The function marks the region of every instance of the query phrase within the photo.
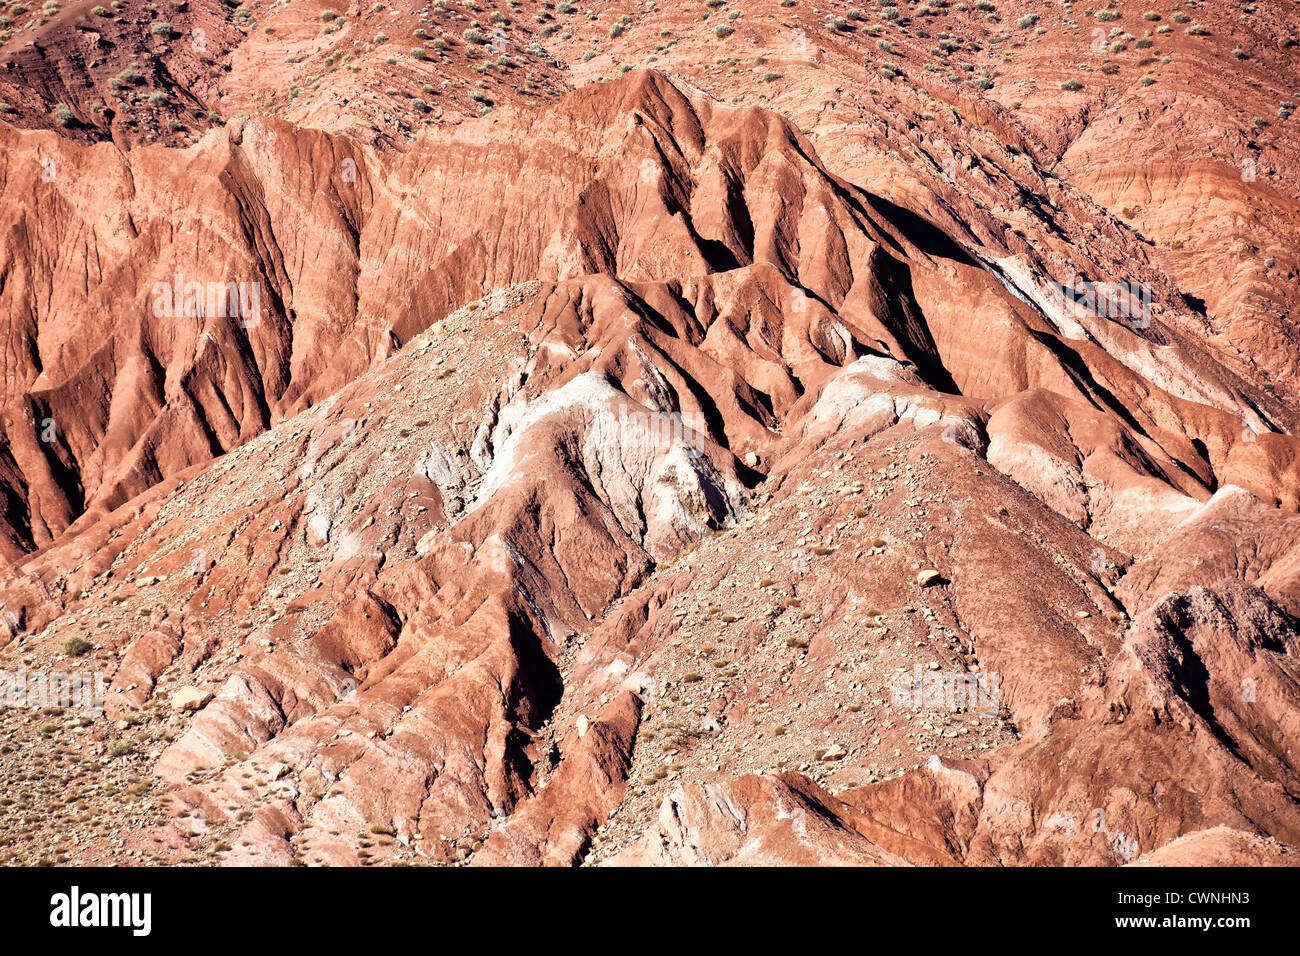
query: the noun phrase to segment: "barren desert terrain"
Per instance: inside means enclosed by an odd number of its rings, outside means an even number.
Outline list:
[[[593,866],[760,865],[1038,866],[1295,865],[1300,844],[1300,429],[1300,7],[1290,2],[837,1],[229,0],[4,0],[0,29],[0,864]]]

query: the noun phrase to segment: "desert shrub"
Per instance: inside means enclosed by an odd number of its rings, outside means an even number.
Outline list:
[[[94,647],[90,643],[79,637],[74,636],[65,639],[61,646],[61,651],[65,656],[74,657],[83,656],[91,651]],[[66,109],[66,105],[60,104],[62,106]]]

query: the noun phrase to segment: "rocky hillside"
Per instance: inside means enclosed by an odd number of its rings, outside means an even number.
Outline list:
[[[0,82],[13,84],[1,162],[0,301],[4,307],[0,671],[103,673],[105,717],[57,705],[0,708],[0,858],[13,862],[601,864],[972,864],[1289,863],[1300,835],[1300,470],[1292,316],[1297,189],[1287,106],[1252,120],[1295,88],[1287,19],[1229,5],[1030,13],[989,3],[828,9],[733,2],[687,7],[436,5],[424,10],[174,6],[168,31],[140,28],[157,7],[63,8],[6,27]],[[167,94],[157,121],[184,98],[205,110],[204,129],[147,132],[134,105],[49,121],[47,103],[112,91],[123,54]],[[209,50],[181,49],[196,28],[207,30]]]

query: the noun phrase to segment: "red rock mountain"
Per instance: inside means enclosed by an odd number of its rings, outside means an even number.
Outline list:
[[[1069,865],[1291,863],[1300,834],[1300,486],[1295,325],[1294,12],[1243,12],[1235,5],[1030,13],[985,3],[845,9],[729,2],[695,9],[572,5],[199,9],[181,2],[168,14],[129,2],[11,14],[0,39],[3,361],[0,449],[1,670],[103,672],[106,711],[0,707],[0,776],[20,811],[0,831],[8,861],[250,863]]]

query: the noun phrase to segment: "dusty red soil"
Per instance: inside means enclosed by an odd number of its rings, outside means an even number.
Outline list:
[[[716,6],[502,6],[503,50],[488,5],[402,8],[289,3],[233,8],[69,5],[12,19],[0,50],[3,357],[0,430],[0,671],[101,670],[109,687],[103,718],[67,708],[0,707],[0,858],[8,862],[363,864],[1288,864],[1300,839],[1300,444],[1297,433],[1296,216],[1294,13],[1214,3],[1092,12],[901,4],[901,13],[733,1]],[[1053,294],[1076,279],[1143,288],[1151,310],[1114,315]],[[233,316],[171,298],[178,276],[207,296],[233,282],[251,308]],[[897,694],[919,686],[997,688],[977,703]]]

